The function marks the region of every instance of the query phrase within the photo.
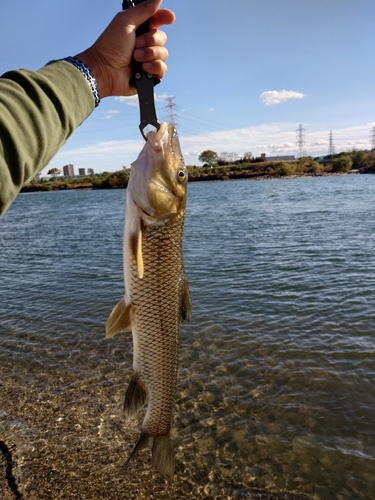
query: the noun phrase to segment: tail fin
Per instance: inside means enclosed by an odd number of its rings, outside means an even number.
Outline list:
[[[170,433],[166,434],[167,435],[153,436],[142,432],[140,437],[132,453],[121,469],[121,471],[127,468],[129,463],[137,454],[141,450],[147,446],[153,439],[152,454],[152,465],[160,474],[167,477],[171,481],[173,481],[175,462]]]
[[[139,373],[136,372],[133,376],[130,382],[125,395],[124,410],[125,415],[129,417],[135,416],[139,410],[143,407],[147,399],[147,391],[145,387],[140,378]]]
[[[127,469],[129,462],[136,456],[139,451],[148,446],[149,442],[151,438],[152,437],[147,434],[142,432],[140,437],[137,443],[130,456],[124,464],[120,470],[120,474],[123,470]]]
[[[175,468],[175,464],[174,453],[171,440],[170,433],[169,434],[154,437],[152,452],[152,464],[155,469],[162,475],[167,477],[170,481],[173,481],[174,472]]]

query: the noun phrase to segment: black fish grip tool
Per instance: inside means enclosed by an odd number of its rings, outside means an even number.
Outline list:
[[[159,130],[160,124],[158,123],[155,106],[154,91],[154,86],[161,82],[156,76],[149,73],[144,70],[142,64],[136,61],[133,56],[132,61],[132,76],[129,82],[129,84],[137,89],[140,109],[140,123],[139,127],[142,135],[147,142],[147,139],[144,130],[149,124]],[[146,0],[123,0],[122,9],[126,10],[141,3]],[[136,33],[137,37],[142,35],[150,31],[149,21],[148,20],[137,28]]]

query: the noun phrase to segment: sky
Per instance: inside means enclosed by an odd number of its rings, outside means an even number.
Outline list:
[[[241,158],[247,151],[257,156],[297,155],[296,131],[301,124],[304,130],[304,147],[306,154],[313,156],[328,154],[330,130],[336,152],[371,148],[370,134],[375,126],[375,4],[373,0],[165,0],[162,5],[176,13],[176,23],[163,29],[168,35],[168,72],[162,82],[155,88],[158,121],[168,121],[167,97],[174,97],[176,122],[186,165],[200,165],[198,155],[209,148],[218,153],[237,153]],[[35,71],[51,60],[77,54],[92,44],[121,7],[121,0],[66,0],[56,3],[46,0],[19,0],[15,2],[3,2],[0,20],[0,74],[11,69],[27,68]],[[93,168],[96,173],[129,167],[145,144],[139,132],[139,110],[137,100],[110,97],[102,100],[99,106],[76,131],[43,171],[71,163],[76,168]]]

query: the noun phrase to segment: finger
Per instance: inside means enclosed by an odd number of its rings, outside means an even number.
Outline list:
[[[140,26],[143,23],[149,19],[156,14],[163,0],[149,0],[139,3],[138,5],[128,10],[124,11],[127,18],[128,22],[136,27]]]
[[[155,47],[151,47],[134,50],[134,59],[139,62],[146,63],[152,62],[157,60],[166,61],[169,55],[167,49],[164,47]]]
[[[148,62],[144,63],[143,66],[144,70],[149,73],[161,79],[164,77],[167,71],[167,66],[164,62],[160,60],[155,60],[157,61]]]
[[[159,9],[150,19],[150,29],[155,29],[163,25],[167,25],[172,24],[175,20],[175,15],[171,10],[167,9]]]
[[[137,38],[135,44],[135,48],[149,47],[156,46],[163,46],[167,43],[167,38],[166,34],[162,31],[158,30],[154,30],[138,37]]]

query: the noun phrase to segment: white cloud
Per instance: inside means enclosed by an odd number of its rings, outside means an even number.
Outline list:
[[[139,96],[136,95],[132,96],[116,96],[115,99],[117,101],[123,102],[130,106],[138,106],[138,97]],[[154,94],[155,102],[156,103],[165,101],[168,97],[172,97],[165,93],[158,95]]]
[[[263,153],[274,156],[280,155],[297,155],[296,132],[300,123],[285,122],[281,123],[262,124],[258,126],[207,133],[194,136],[188,136],[180,135],[180,141],[187,163],[199,165],[198,155],[207,148],[217,152],[223,151],[236,152],[241,156],[247,151],[251,151],[255,157]],[[364,126],[350,127],[333,130],[333,136],[336,152],[347,151],[353,149],[364,149],[369,147],[369,137],[370,124]],[[311,125],[306,124],[305,148],[307,153],[313,157],[328,154],[329,135],[330,130],[321,128],[313,130]]]
[[[116,110],[108,110],[107,113],[102,119],[112,119],[114,115],[120,113],[120,111]]]
[[[158,95],[155,94],[155,102],[162,102],[166,100],[170,97],[174,97],[165,93],[162,94]]]
[[[266,106],[277,104],[284,102],[290,99],[300,99],[306,96],[302,93],[294,91],[289,91],[284,89],[280,91],[269,91],[263,92],[260,96],[260,98]]]
[[[296,135],[299,123],[287,122],[263,124],[257,126],[191,135],[180,134],[181,147],[184,154],[186,163],[190,165],[199,165],[198,157],[203,150],[210,149],[217,152],[226,151],[230,153],[234,152],[241,156],[247,151],[251,151],[255,157],[263,153],[272,156],[297,154]],[[136,159],[144,144],[139,134],[135,132],[136,139],[103,141],[81,147],[70,147],[66,145],[56,156],[48,166],[45,171],[53,167],[59,168],[68,163],[73,163],[76,168],[94,168],[96,172],[119,170],[124,165],[128,166]],[[359,126],[349,127],[333,130],[333,141],[337,152],[348,151],[354,148],[359,149],[365,149],[370,147],[369,132],[374,123]],[[330,128],[313,128],[312,124],[305,124],[305,147],[307,154],[313,157],[328,154]]]
[[[116,96],[115,99],[116,101],[125,102],[127,105],[132,106],[138,106],[138,96],[136,95],[132,96]]]

